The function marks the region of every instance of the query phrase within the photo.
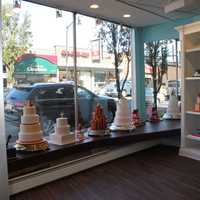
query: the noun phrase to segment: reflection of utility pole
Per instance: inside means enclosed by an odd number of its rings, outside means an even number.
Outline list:
[[[69,73],[68,68],[68,37],[69,29],[73,24],[73,20],[71,23],[66,26],[66,48],[65,46],[66,50],[66,55],[65,59],[66,63],[66,75],[68,75],[68,71]],[[77,25],[81,25],[81,22],[79,16],[77,19]],[[75,57],[75,52],[73,54]]]
[[[67,72],[68,62],[68,33],[70,26],[74,25],[73,24],[73,20],[69,25],[66,26],[66,70]]]

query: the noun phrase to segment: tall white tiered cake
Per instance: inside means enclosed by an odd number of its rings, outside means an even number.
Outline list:
[[[181,115],[178,104],[178,101],[177,96],[176,96],[174,91],[173,90],[170,96],[170,99],[169,99],[167,111],[163,117],[165,119],[180,119]]]
[[[68,123],[68,119],[63,117],[61,117],[56,119],[55,129],[55,133],[51,134],[50,137],[50,143],[57,144],[57,145],[61,145],[73,143],[75,142],[75,135],[74,133],[70,133],[70,125]]]
[[[114,121],[110,128],[112,130],[131,130],[135,129],[135,127],[131,122],[131,118],[128,106],[128,100],[126,98],[122,97],[117,103],[117,110],[115,116]]]
[[[43,133],[40,125],[39,116],[40,115],[36,114],[36,108],[29,100],[24,107],[23,110],[23,114],[21,117],[20,131],[18,136],[18,140],[16,141],[17,145],[17,148],[30,151],[40,150],[44,150],[48,148],[48,143],[43,138]]]

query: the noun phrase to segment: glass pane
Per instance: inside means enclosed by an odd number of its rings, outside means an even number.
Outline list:
[[[180,54],[180,43],[178,40],[177,45],[178,69],[176,63],[176,45],[175,40],[168,40],[164,41],[155,41],[144,44],[145,52],[145,87],[146,109],[148,118],[151,114],[152,107],[155,103],[154,98],[154,86],[153,77],[155,77],[156,86],[156,90],[158,90],[156,99],[157,103],[158,111],[161,117],[166,112],[168,104],[170,94],[174,91],[177,96],[179,101],[181,96],[180,92],[181,90],[180,85],[181,87],[180,81],[181,77]],[[163,48],[167,47],[166,48],[166,61],[167,65],[162,65],[162,55],[161,53]],[[152,61],[153,56],[150,53],[150,47],[156,54],[156,60],[157,64],[155,67]],[[159,47],[156,51],[155,44],[159,44]],[[152,63],[155,68],[155,72],[153,70]],[[155,76],[153,74],[155,73]]]
[[[7,75],[4,81],[5,101],[5,106],[6,134],[12,136],[11,141],[15,142],[20,131],[21,117],[23,114],[23,107],[30,99],[36,107],[36,111],[39,115],[43,133],[46,136],[53,132],[56,119],[61,116],[67,117],[72,130],[74,127],[74,102],[73,59],[73,17],[72,13],[58,10],[51,8],[23,1],[21,7],[17,9],[13,9],[13,1],[5,1],[3,4],[3,58],[4,70]]]
[[[116,106],[116,102],[118,98],[116,82],[114,59],[113,48],[109,47],[108,41],[105,41],[101,29],[106,23],[110,25],[112,23],[103,21],[90,17],[82,15],[78,15],[77,26],[77,55],[78,77],[78,84],[83,87],[78,89],[79,116],[83,127],[89,127],[92,118],[92,114],[94,111],[97,104],[100,104],[103,109],[105,115],[107,119],[107,122],[112,123],[115,115]],[[131,96],[132,92],[131,69],[127,70],[127,62],[125,54],[125,47],[121,48],[117,58],[119,58],[121,52],[123,59],[119,59],[119,74],[120,89],[122,90],[122,94],[128,99],[131,112]],[[116,28],[120,30],[121,26],[113,24]],[[123,90],[122,87],[125,78],[127,80],[124,85]],[[121,42],[122,42],[124,38],[121,35]],[[84,34],[84,40],[82,39]],[[89,112],[84,112],[87,110]],[[130,43],[130,37],[129,40]]]

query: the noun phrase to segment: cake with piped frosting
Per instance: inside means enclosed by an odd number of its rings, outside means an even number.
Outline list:
[[[70,132],[70,126],[68,122],[68,119],[64,117],[63,118],[63,114],[60,115],[62,116],[58,118],[57,117],[55,126],[54,130],[55,128],[55,133],[51,134],[50,137],[50,142],[58,145],[61,145],[73,143],[75,142],[75,134]]]
[[[181,114],[179,109],[178,100],[174,90],[172,90],[168,104],[167,111],[164,115],[163,118],[166,119],[179,119],[181,118]]]
[[[17,148],[30,151],[43,150],[47,149],[48,147],[48,143],[43,138],[43,132],[41,128],[39,115],[36,112],[36,108],[32,103],[31,101],[27,101],[24,107],[23,108],[23,116],[22,114],[21,119],[20,130],[18,136],[18,140],[16,141],[17,145],[16,149]]]
[[[23,115],[21,116],[21,120],[19,136],[19,141],[21,142],[30,143],[34,143],[35,141],[39,141],[43,139],[43,134],[40,123],[39,119],[39,115],[37,114],[36,113],[36,107],[30,102],[28,102],[23,108]]]
[[[135,129],[135,127],[133,123],[132,122],[128,106],[128,100],[126,98],[122,97],[117,103],[117,110],[115,114],[114,122],[112,124],[110,128],[112,130],[131,130]]]

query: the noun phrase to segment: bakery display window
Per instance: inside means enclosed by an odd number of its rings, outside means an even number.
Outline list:
[[[131,113],[132,90],[131,67],[131,56],[130,52],[131,36],[130,38],[131,29],[125,26],[106,21],[98,23],[98,19],[86,16],[52,8],[28,2],[22,2],[19,12],[8,15],[8,12],[12,11],[12,3],[5,2],[3,6],[5,13],[3,11],[3,23],[7,23],[7,26],[11,26],[11,22],[15,22],[17,27],[25,32],[24,40],[22,40],[20,32],[16,32],[17,36],[15,39],[19,44],[15,44],[16,54],[14,57],[7,57],[9,48],[8,44],[10,37],[4,37],[3,46],[3,59],[6,75],[4,88],[5,94],[5,117],[6,137],[9,138],[8,143],[14,143],[19,140],[18,148],[37,149],[43,148],[44,143],[40,144],[40,139],[45,138],[50,139],[52,143],[65,144],[66,138],[61,136],[65,130],[69,134],[82,130],[85,131],[91,127],[91,120],[99,127],[109,127],[113,122],[115,116],[119,95],[124,96],[127,100],[127,112]],[[109,40],[104,40],[102,29],[111,24],[118,30],[123,32],[118,40],[119,42],[123,40],[120,45],[119,52],[115,55],[112,47],[109,46]],[[12,36],[12,26],[3,30],[3,36],[7,35]],[[103,122],[96,123],[94,116],[96,110],[96,117],[100,115]],[[118,62],[118,74],[114,63],[114,56],[117,56]],[[118,77],[119,88],[117,88],[116,80]],[[6,62],[9,58],[12,62]],[[74,135],[70,140],[74,141]],[[76,27],[76,35],[75,33],[74,26]]]

